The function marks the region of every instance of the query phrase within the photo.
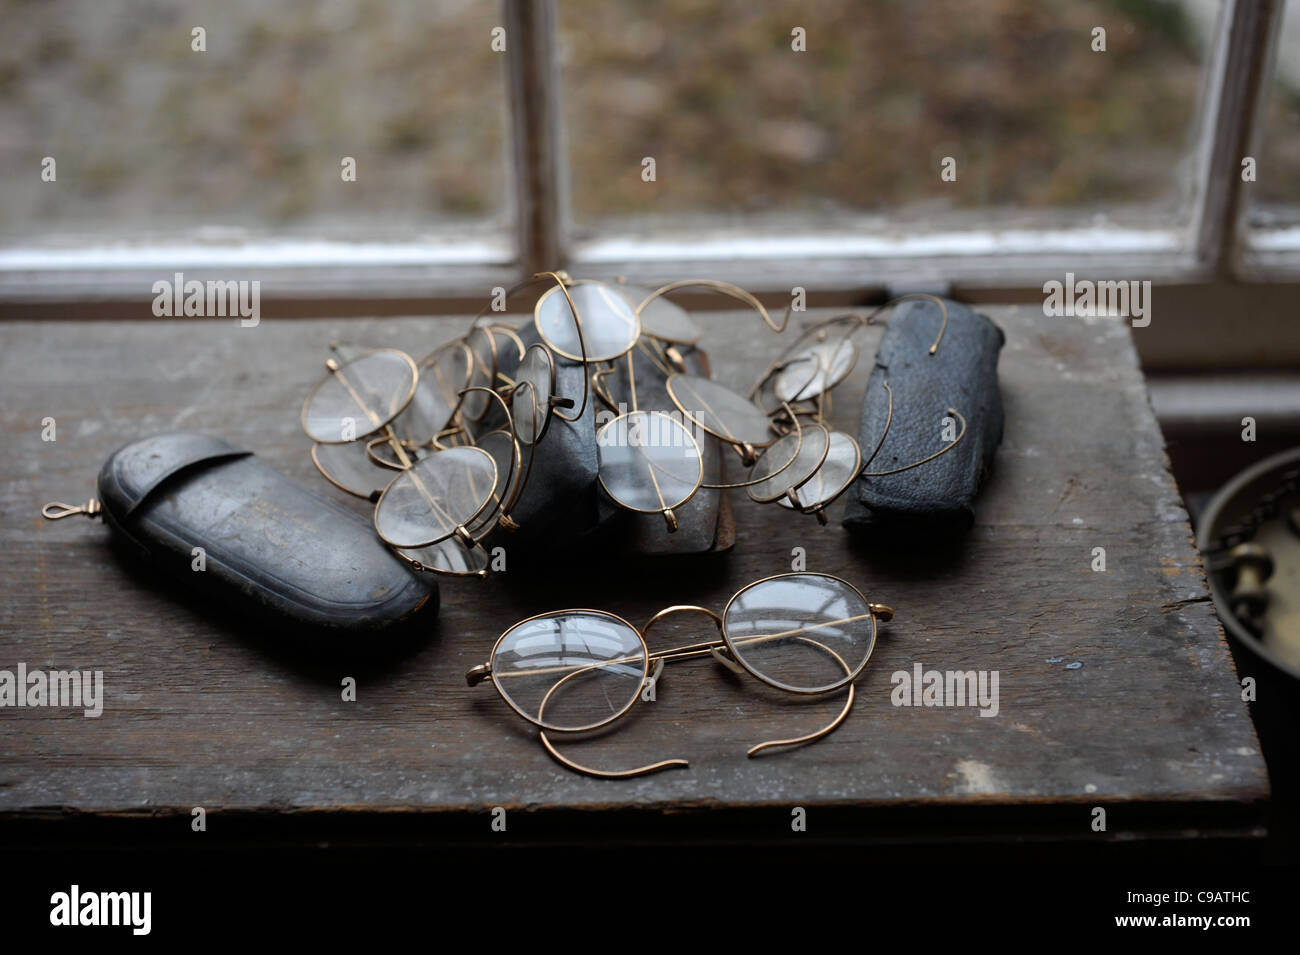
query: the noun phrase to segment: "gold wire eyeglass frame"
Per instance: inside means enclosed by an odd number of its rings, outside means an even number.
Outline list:
[[[847,687],[846,703],[831,722],[809,734],[791,738],[769,740],[752,746],[746,753],[750,758],[770,749],[805,744],[824,737],[840,726],[850,714],[855,698],[854,682],[868,665],[877,643],[877,620],[888,623],[895,614],[890,606],[871,602],[850,582],[830,574],[799,572],[766,577],[746,585],[729,599],[721,615],[700,605],[674,605],[658,611],[639,629],[617,614],[590,608],[575,608],[538,614],[517,622],[502,633],[494,643],[488,661],[466,671],[466,682],[471,687],[490,680],[512,711],[539,729],[539,740],[550,756],[569,769],[592,777],[615,779],[629,778],[672,768],[686,768],[690,763],[683,759],[668,759],[625,770],[601,770],[577,762],[560,753],[546,733],[583,734],[609,726],[630,712],[646,687],[658,681],[666,662],[709,656],[736,673],[746,672],[770,687],[803,696],[821,697]],[[750,590],[772,580],[822,578],[843,586],[868,609],[865,614],[772,633],[745,636],[742,643],[793,638],[825,652],[843,668],[845,675],[832,683],[814,688],[793,686],[776,679],[750,664],[742,653],[736,651],[736,640],[727,631],[725,619],[735,601]],[[598,615],[613,621],[637,635],[642,652],[588,663],[553,667],[553,673],[563,674],[544,696],[534,717],[517,704],[494,677],[506,675],[493,671],[493,663],[501,646],[514,630],[535,620],[562,617],[568,614]],[[545,721],[545,705],[567,681],[603,668],[639,663],[642,670],[637,690],[621,708],[601,720],[577,727],[559,726]],[[706,615],[714,624],[719,635],[716,639],[651,652],[645,635],[663,619],[682,612]],[[852,668],[833,648],[802,634],[860,621],[870,620],[872,638],[862,661]],[[517,674],[534,676],[551,671],[528,670]]]

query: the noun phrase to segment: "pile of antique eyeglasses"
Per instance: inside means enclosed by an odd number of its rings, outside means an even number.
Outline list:
[[[740,300],[777,333],[785,330],[790,311],[778,323],[753,296],[732,284],[694,279],[648,290],[624,284],[574,280],[563,273],[542,273],[508,293],[510,296],[539,281],[549,284],[534,306],[531,329],[488,318],[488,307],[475,317],[467,334],[418,360],[391,348],[360,352],[336,347],[326,375],[304,403],[302,426],[314,443],[312,458],[323,475],[339,488],[376,503],[373,518],[376,533],[415,568],[453,575],[485,575],[489,555],[482,543],[497,529],[518,530],[513,517],[554,417],[569,425],[591,419],[597,460],[597,481],[606,498],[625,511],[662,515],[670,532],[678,529],[676,512],[702,489],[744,488],[756,503],[776,502],[825,521],[824,510],[860,477],[908,470],[949,451],[965,431],[933,455],[900,468],[873,473],[867,470],[887,434],[892,419],[892,393],[885,384],[891,414],[872,454],[865,456],[851,435],[829,429],[830,391],[854,369],[857,353],[853,333],[873,323],[879,310],[870,316],[841,315],[806,330],[777,358],[746,397],[689,368],[687,358],[702,334],[688,313],[666,296],[689,287],[701,287]],[[706,481],[704,441],[733,449],[746,473],[742,481]],[[672,403],[643,410],[648,376]],[[574,394],[557,394],[557,369],[581,368],[580,376],[565,375]],[[593,396],[612,415],[600,425],[589,407]]]

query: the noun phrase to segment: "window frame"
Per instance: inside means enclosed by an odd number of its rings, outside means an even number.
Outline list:
[[[812,291],[839,292],[907,288],[1032,288],[1069,270],[1081,278],[1133,275],[1160,283],[1223,281],[1278,282],[1300,279],[1300,228],[1252,230],[1239,165],[1254,143],[1282,20],[1283,0],[1224,0],[1206,68],[1192,159],[1191,216],[1184,226],[940,230],[920,226],[882,238],[861,232],[685,238],[608,235],[576,240],[568,210],[568,182],[561,103],[556,0],[502,0],[508,47],[505,63],[509,114],[512,228],[504,240],[445,241],[434,238],[411,242],[280,241],[269,235],[244,241],[74,246],[65,240],[54,246],[0,249],[0,304],[117,302],[147,299],[153,281],[176,270],[201,281],[231,276],[261,280],[267,299],[305,301],[482,297],[491,287],[510,285],[542,269],[561,268],[596,279],[624,275],[643,282],[708,276],[733,281],[757,293],[785,292],[797,285]]]

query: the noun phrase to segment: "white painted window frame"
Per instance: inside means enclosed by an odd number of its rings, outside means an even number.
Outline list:
[[[409,242],[279,241],[267,236],[150,245],[125,239],[113,246],[69,243],[0,250],[0,304],[145,301],[158,277],[182,270],[188,279],[232,278],[261,280],[266,298],[291,300],[481,298],[495,285],[508,285],[535,271],[560,266],[585,277],[624,275],[643,281],[704,277],[732,280],[756,292],[787,292],[793,286],[840,292],[915,287],[1032,288],[1069,270],[1081,277],[1130,277],[1170,283],[1224,280],[1293,281],[1300,278],[1300,228],[1250,229],[1239,163],[1253,141],[1281,20],[1283,0],[1226,0],[1208,61],[1192,170],[1191,217],[1178,227],[999,228],[882,230],[878,227],[819,234],[606,235],[577,241],[568,214],[566,166],[557,61],[555,0],[502,0],[511,53],[506,60],[513,170],[513,234],[497,240],[477,239],[451,244],[435,236]]]

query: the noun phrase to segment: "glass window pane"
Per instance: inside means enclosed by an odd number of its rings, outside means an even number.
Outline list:
[[[499,3],[390,0],[0,0],[0,144],[4,169],[0,232],[9,242],[39,236],[187,235],[212,227],[325,238],[412,238],[453,225],[458,235],[504,227],[506,184],[504,56],[491,50],[491,30],[502,23]],[[356,159],[356,181],[343,181],[343,158]],[[42,181],[42,161],[54,157],[56,181]],[[205,30],[199,53],[194,28]]]
[[[1221,4],[1130,0],[825,0],[814,3],[737,0],[560,0],[562,71],[574,217],[582,233],[694,218],[704,224],[797,223],[800,229],[857,222],[873,215],[903,222],[987,224],[1051,212],[1056,223],[1127,215],[1141,226],[1186,213],[1190,163],[1207,56]],[[942,179],[945,156],[955,159],[956,181]],[[655,182],[643,180],[644,158],[654,158]],[[1097,29],[1105,30],[1105,52],[1093,50]],[[807,51],[795,52],[796,28],[802,28]]]
[[[1244,184],[1252,206],[1252,219],[1262,226],[1300,222],[1300,4],[1293,1],[1285,6],[1274,62],[1274,75],[1267,90],[1256,143],[1255,182]]]

